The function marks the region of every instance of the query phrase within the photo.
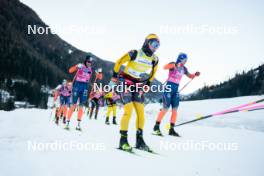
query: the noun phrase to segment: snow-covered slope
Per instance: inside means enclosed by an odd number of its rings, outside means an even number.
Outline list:
[[[159,137],[150,134],[160,107],[158,104],[146,105],[146,118],[145,139],[151,148],[160,155],[157,155],[136,151],[139,156],[126,153],[116,149],[119,141],[119,127],[113,125],[107,126],[104,124],[105,112],[105,107],[100,111],[98,120],[91,120],[85,115],[82,125],[83,127],[83,132],[78,132],[74,130],[76,117],[72,119],[72,131],[65,131],[62,125],[56,126],[49,117],[51,110],[27,109],[20,109],[10,112],[0,111],[0,175],[18,175],[22,176],[31,175],[45,176],[50,175],[62,175],[66,176],[77,175],[120,175],[124,176],[145,175],[176,175],[207,176],[229,175],[240,176],[257,175],[262,176],[264,172],[263,166],[264,160],[263,148],[264,146],[264,111],[242,112],[217,117],[192,124],[176,128],[176,129],[183,137],[179,138],[169,137],[171,136]],[[229,99],[210,100],[187,102],[182,102],[179,111],[178,123],[193,118],[198,114],[204,115],[227,108],[259,99],[264,96],[256,96],[254,97],[244,97]],[[135,117],[133,117],[130,124],[129,139],[131,145],[135,144]],[[168,114],[161,126],[164,134],[166,134],[166,125],[169,120]],[[122,114],[122,110],[118,108],[118,116],[120,120]],[[34,151],[35,144],[39,147]]]

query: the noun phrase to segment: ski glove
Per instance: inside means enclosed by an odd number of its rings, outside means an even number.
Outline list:
[[[200,72],[196,71],[198,72],[195,72],[195,76],[200,76]]]

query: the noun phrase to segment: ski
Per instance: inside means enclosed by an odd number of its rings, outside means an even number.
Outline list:
[[[70,131],[70,128],[68,128],[64,127],[64,130],[69,131]]]
[[[141,151],[152,154],[159,155],[160,155],[160,154],[152,150],[146,150],[134,147],[132,148],[135,149],[139,151]]]
[[[82,129],[77,127],[76,128],[75,127],[76,131],[82,132]]]
[[[251,109],[247,111],[250,111],[263,110],[264,110],[264,108],[257,108],[255,109]]]
[[[182,136],[178,135],[178,136],[173,135],[167,135],[170,136],[174,138],[177,137],[175,138],[180,138]]]
[[[120,148],[116,148],[116,149],[124,152],[130,154],[137,156],[141,156],[140,155],[133,151],[134,150],[128,151],[124,150]]]
[[[161,137],[165,137],[164,136],[163,134],[151,133],[153,135]]]
[[[65,127],[63,129],[67,131],[70,131],[70,129],[69,125],[65,125]]]

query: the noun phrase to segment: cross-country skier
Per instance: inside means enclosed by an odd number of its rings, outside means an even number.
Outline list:
[[[144,83],[146,82],[146,85],[150,85],[154,78],[156,72],[158,61],[158,56],[154,55],[155,51],[159,48],[160,42],[158,36],[154,34],[150,34],[145,38],[145,42],[140,50],[134,50],[130,51],[120,58],[115,64],[114,69],[113,77],[109,83],[113,85],[118,83],[118,76],[122,65],[125,64],[124,70],[121,74],[126,84],[135,86],[143,82],[142,80],[142,76],[150,71],[149,77]],[[136,123],[136,130],[137,128],[136,137],[136,148],[148,151],[151,151],[149,147],[145,143],[143,138],[144,120],[145,122],[144,113],[144,97],[141,90],[140,92],[135,90],[131,91],[127,90],[129,91],[124,92],[122,97],[124,105],[124,113],[122,117],[121,122],[120,132],[121,136],[119,146],[120,149],[126,151],[132,151],[132,148],[129,144],[127,139],[129,122],[134,108],[137,116]]]
[[[93,113],[95,109],[95,114],[94,118],[97,119],[98,114],[101,103],[104,95],[102,91],[98,90],[95,90],[91,92],[89,99],[90,106],[89,109],[90,107],[89,114],[91,120],[93,115]]]
[[[190,74],[185,66],[184,66],[187,61],[187,55],[184,53],[180,53],[177,58],[176,62],[172,62],[164,66],[164,69],[169,70],[169,75],[167,81],[166,86],[170,86],[170,91],[164,91],[163,96],[163,107],[159,113],[154,128],[154,134],[162,136],[162,134],[160,130],[160,124],[163,118],[170,107],[172,107],[172,112],[171,116],[170,123],[169,135],[175,136],[179,136],[179,135],[176,131],[175,133],[174,127],[177,117],[177,111],[179,104],[180,99],[178,89],[181,80],[183,75],[185,75],[191,79],[195,77],[200,75],[200,72],[195,72],[194,74]]]
[[[89,55],[87,56],[86,57],[84,63],[80,63],[71,67],[69,70],[69,73],[73,73],[76,72],[76,74],[73,81],[72,96],[72,105],[69,110],[67,117],[67,123],[65,127],[65,129],[69,129],[69,126],[70,120],[74,111],[77,106],[78,99],[79,99],[78,116],[78,123],[76,129],[77,130],[81,130],[81,128],[80,124],[82,119],[83,111],[83,107],[85,104],[88,98],[88,82],[90,81],[92,73],[92,59]]]
[[[110,116],[113,111],[113,124],[117,125],[116,118],[116,112],[117,104],[116,106],[117,101],[120,97],[115,91],[111,91],[107,93],[106,93],[104,97],[106,101],[107,108],[106,119],[105,124],[109,125],[110,124],[109,121]]]
[[[97,80],[102,80],[103,78],[102,68],[99,68],[95,71],[96,75],[95,80],[94,80],[92,89],[91,90],[89,95],[89,99],[87,115],[90,113],[90,119],[91,119],[95,108],[95,119],[97,119],[98,114],[100,105],[103,103],[103,97],[104,93],[101,90],[95,89],[97,84]]]
[[[63,123],[66,123],[66,119],[67,111],[70,106],[71,100],[72,87],[71,83],[64,79],[62,83],[55,88],[57,96],[59,96],[60,101],[60,105],[58,111],[56,113],[56,119],[55,123],[57,124],[59,123],[59,119],[63,113]]]

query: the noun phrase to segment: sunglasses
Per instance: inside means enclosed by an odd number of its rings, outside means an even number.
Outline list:
[[[154,41],[150,41],[151,48],[152,46],[154,49],[158,49],[160,45],[160,43],[156,40],[152,40]]]
[[[93,62],[89,61],[84,62],[87,64],[91,64]]]

